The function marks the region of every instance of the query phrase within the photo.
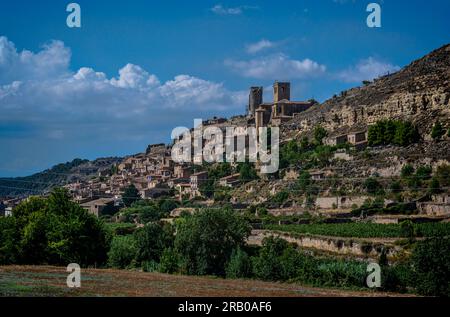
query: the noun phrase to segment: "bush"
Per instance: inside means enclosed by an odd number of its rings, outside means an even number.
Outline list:
[[[122,269],[128,268],[132,266],[132,263],[135,258],[137,251],[136,242],[133,236],[115,236],[112,241],[110,250],[108,253],[108,266],[115,268]]]
[[[14,209],[12,219],[3,220],[0,229],[0,249],[7,251],[6,256],[0,256],[5,261],[9,261],[10,263],[39,265],[43,264],[60,265],[67,265],[67,263],[78,263],[83,266],[94,265],[102,265],[106,263],[110,240],[110,234],[101,221],[94,216],[89,214],[82,208],[71,200],[67,191],[63,189],[54,189],[48,198],[31,197],[19,205]],[[4,226],[5,222],[15,225],[13,233]]]
[[[374,126],[369,127],[368,136],[368,142],[370,146],[390,145],[391,144],[402,146],[406,146],[417,142],[420,138],[417,128],[412,123],[405,121],[383,120],[377,122]]]
[[[436,179],[437,179],[442,187],[446,187],[450,186],[450,165],[440,165],[439,167],[438,165],[435,175]]]
[[[416,288],[419,294],[429,296],[450,296],[450,239],[441,237],[427,240],[419,243],[413,251],[412,260],[414,271]]]
[[[233,250],[244,245],[247,237],[249,236],[251,229],[247,222],[239,215],[232,210],[228,209],[204,209],[185,219],[178,224],[175,242],[175,246],[183,261],[183,268],[186,273],[196,275],[217,275],[221,276],[225,275],[225,265],[229,260]]]
[[[160,259],[159,270],[160,271],[158,272],[171,274],[175,273],[179,271],[180,263],[180,258],[177,252],[172,248],[168,248],[163,251],[163,252]]]
[[[239,179],[245,182],[247,182],[253,180],[258,179],[257,173],[253,164],[246,162],[245,163],[241,163],[238,168],[239,174]]]
[[[281,205],[282,204],[286,202],[289,197],[289,193],[286,191],[279,191],[274,197],[273,195],[272,201],[276,203]]]
[[[373,195],[381,193],[383,190],[383,188],[376,178],[371,177],[367,179],[366,180],[364,183],[364,188],[366,189],[367,193]]]
[[[15,217],[0,217],[0,265],[6,265],[10,264],[17,263],[18,249],[17,249],[20,238],[18,233],[18,229]]]
[[[133,235],[136,242],[137,253],[136,254],[136,261],[138,265],[143,265],[147,263],[154,262],[159,262],[160,258],[163,253],[164,249],[172,247],[173,243],[173,233],[169,225],[163,227],[160,225],[155,223],[151,223],[146,225],[146,226],[135,231],[134,235]]]
[[[404,178],[409,177],[413,175],[415,171],[413,166],[409,164],[407,164],[403,166],[401,170],[401,177]]]
[[[433,177],[431,181],[429,186],[429,190],[430,194],[439,194],[441,192],[439,180],[437,178]]]
[[[226,269],[226,277],[235,279],[240,278],[250,278],[252,275],[252,265],[250,257],[248,256],[246,252],[239,248],[234,250],[233,251],[230,260],[227,264]]]
[[[129,185],[124,191],[122,195],[122,199],[125,206],[128,207],[129,207],[134,203],[140,200],[142,198],[141,197],[138,190],[137,189],[134,185]]]
[[[441,140],[443,136],[444,136],[446,132],[444,128],[440,122],[436,122],[432,129],[431,136],[433,139],[433,140],[437,141]]]
[[[328,134],[326,130],[321,126],[316,126],[314,132],[314,138],[318,145],[319,144],[323,144],[323,139],[328,136]]]
[[[281,257],[283,253],[288,246],[288,243],[284,240],[280,238],[268,237],[263,240],[262,247],[259,252],[259,256],[253,259],[253,267],[254,275],[258,278],[264,280],[276,281],[284,279],[284,272],[281,261]]]

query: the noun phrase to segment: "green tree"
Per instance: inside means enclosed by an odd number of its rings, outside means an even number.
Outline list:
[[[430,166],[419,166],[421,167],[417,168],[416,175],[419,179],[424,180],[429,180],[431,177],[432,171],[432,167]]]
[[[310,147],[309,140],[306,136],[302,138],[300,142],[300,147],[302,150],[306,150]]]
[[[5,265],[17,263],[18,249],[18,244],[20,240],[19,229],[17,225],[15,217],[0,217],[0,265]]]
[[[407,122],[397,122],[396,125],[396,129],[394,138],[393,143],[394,144],[401,146],[407,146],[411,144],[419,142],[420,136],[416,126],[414,126],[411,122],[405,121]]]
[[[180,257],[179,255],[174,248],[166,248],[163,252],[160,259],[159,268],[159,272],[164,273],[171,274],[176,273],[179,271],[180,263]]]
[[[366,190],[368,194],[374,195],[379,193],[383,189],[381,185],[376,178],[372,177],[368,177],[364,183],[364,187]]]
[[[390,189],[393,194],[397,194],[401,193],[403,189],[401,183],[399,181],[395,181],[391,184]]]
[[[429,186],[429,190],[430,194],[437,194],[441,192],[439,180],[435,177],[433,177],[431,181]]]
[[[415,285],[419,294],[429,296],[443,296],[450,297],[450,239],[447,237],[440,237],[438,238],[434,238],[421,242],[419,242],[413,252],[412,261],[415,279]]]
[[[402,178],[406,178],[411,176],[413,175],[415,171],[413,167],[409,164],[407,164],[403,166],[401,170],[401,176]]]
[[[431,136],[433,139],[433,140],[437,141],[441,140],[443,136],[444,136],[446,132],[444,128],[440,122],[436,122],[432,129]]]
[[[85,266],[90,265],[102,265],[106,263],[110,240],[110,235],[101,221],[94,216],[89,214],[82,208],[71,200],[66,189],[54,189],[48,198],[31,197],[16,207],[13,212],[13,217],[16,227],[14,254],[9,258],[14,258],[16,263],[37,265],[41,264],[64,265],[68,263],[78,263]],[[12,236],[7,231],[7,236]],[[4,232],[0,232],[1,237]]]
[[[310,173],[306,171],[302,171],[298,179],[298,187],[301,191],[305,193],[308,191],[312,184],[312,181]]]
[[[450,186],[450,165],[449,165],[444,164],[437,167],[435,175],[436,178],[439,182],[442,187],[446,187]]]
[[[141,198],[139,192],[136,187],[133,184],[129,186],[124,190],[122,197],[123,202],[126,207],[128,207],[132,206],[132,204],[140,200]]]
[[[245,163],[241,163],[239,167],[239,171],[240,177],[239,175],[240,180],[247,181],[249,181],[254,180],[258,178],[256,171],[253,164],[246,162]]]
[[[417,142],[420,138],[417,128],[410,122],[406,121],[382,120],[369,127],[368,136],[368,142],[370,146],[376,146],[393,144],[401,146],[406,146],[413,143]]]
[[[225,265],[229,260],[233,249],[243,246],[250,233],[250,228],[247,222],[239,215],[229,209],[204,209],[185,219],[178,225],[175,246],[177,251],[183,260],[184,271],[189,274],[200,275],[225,275]]]
[[[242,278],[247,278],[251,277],[252,273],[252,263],[250,258],[245,251],[240,248],[233,250],[232,254],[230,259],[226,266],[226,277],[235,279]]]
[[[111,243],[111,247],[108,253],[108,265],[113,268],[124,269],[132,266],[132,263],[136,256],[137,251],[136,242],[133,236],[127,235],[129,236],[115,236]]]
[[[164,249],[168,248],[173,246],[173,231],[169,225],[163,227],[162,225],[155,223],[150,223],[141,228],[136,230],[134,234],[134,238],[136,242],[137,253],[136,254],[136,262],[138,265],[145,266],[147,263],[154,262],[156,263],[160,261],[160,258],[163,253]]]
[[[328,132],[321,126],[319,125],[315,127],[314,132],[314,138],[317,144],[321,145],[322,143],[323,145],[323,139],[328,136]]]
[[[268,237],[263,240],[263,244],[260,250],[258,257],[253,258],[253,268],[255,276],[260,279],[273,281],[282,280],[288,280],[297,276],[303,265],[304,260],[298,251],[291,245],[289,245],[287,241],[278,237]]]
[[[282,204],[286,202],[289,197],[289,192],[283,190],[279,192],[272,197],[272,201],[278,204]]]

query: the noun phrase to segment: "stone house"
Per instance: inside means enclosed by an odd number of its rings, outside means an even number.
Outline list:
[[[219,185],[223,187],[229,187],[231,188],[236,186],[240,184],[240,180],[239,179],[240,175],[239,173],[224,177],[219,180]]]
[[[416,204],[420,214],[431,216],[450,216],[450,194],[442,194],[440,195],[432,195],[432,202],[420,202]]]
[[[118,209],[116,205],[115,206],[115,202],[114,198],[101,198],[95,200],[89,201],[81,204],[80,206],[90,213],[98,217],[106,213],[106,214],[110,214],[114,213]]]

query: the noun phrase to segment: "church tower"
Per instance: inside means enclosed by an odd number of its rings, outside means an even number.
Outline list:
[[[249,102],[247,111],[249,116],[255,116],[255,111],[263,102],[263,87],[251,87],[250,89],[249,98]]]
[[[288,82],[275,82],[273,86],[274,92],[274,103],[277,103],[281,101],[282,100],[289,100],[290,102],[290,83]]]

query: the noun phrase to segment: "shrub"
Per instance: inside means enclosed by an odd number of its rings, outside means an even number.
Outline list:
[[[124,191],[122,196],[124,197],[122,198],[124,205],[127,207],[129,207],[134,203],[140,200],[141,198],[139,192],[135,186],[133,185],[129,185]]]
[[[409,177],[413,175],[415,171],[413,166],[409,164],[407,164],[403,166],[401,170],[401,177],[404,178]]]
[[[0,237],[5,237],[0,239],[0,248],[12,253],[7,256],[8,259],[20,264],[29,264],[38,265],[42,264],[61,265],[67,265],[67,263],[78,263],[83,266],[94,265],[102,265],[106,263],[110,240],[110,235],[103,222],[92,215],[72,201],[67,191],[63,189],[54,189],[48,198],[31,197],[16,207],[13,212],[13,220],[4,220],[15,225],[14,234],[6,228],[1,228]]]
[[[314,132],[314,138],[318,145],[323,143],[323,139],[328,136],[328,134],[326,130],[321,126],[319,125],[320,126],[316,126]]]
[[[179,271],[180,263],[180,257],[174,248],[168,248],[163,251],[163,252],[160,259],[159,268],[159,272],[164,273],[172,274],[177,272]]]
[[[429,190],[430,194],[437,194],[441,192],[439,180],[437,178],[433,177],[431,181],[429,186]]]
[[[161,256],[165,248],[170,248],[173,244],[173,233],[168,225],[164,227],[155,223],[151,223],[146,225],[146,226],[135,231],[134,235],[133,235],[136,242],[137,253],[136,254],[136,263],[139,265],[143,265],[152,261],[155,262],[159,262]]]
[[[374,126],[369,127],[368,136],[368,142],[370,146],[375,146],[395,144],[395,145],[404,146],[417,142],[420,138],[417,128],[411,123],[406,121],[383,120],[377,122]]]
[[[15,217],[0,217],[0,265],[5,265],[12,264],[17,262],[18,250],[18,244],[20,237],[18,233],[18,229]]]
[[[419,243],[413,251],[412,260],[415,277],[415,284],[418,294],[430,296],[450,296],[450,239],[441,237],[427,240]]]
[[[383,189],[381,185],[376,178],[371,177],[367,179],[366,180],[364,183],[364,187],[366,190],[368,194],[374,195],[380,193]]]
[[[115,268],[122,269],[128,268],[132,266],[132,263],[135,258],[137,251],[136,242],[133,236],[115,236],[112,241],[110,250],[108,253],[108,266]]]
[[[226,267],[226,278],[248,278],[252,276],[252,265],[251,260],[247,253],[240,248],[233,250],[231,257]]]
[[[289,193],[286,191],[279,191],[274,197],[273,195],[272,201],[278,204],[283,204],[289,197]]]
[[[416,174],[416,175],[419,179],[423,180],[427,180],[431,178],[432,171],[432,167],[430,166],[421,166],[417,169]]]
[[[438,141],[442,139],[446,132],[441,123],[440,122],[436,122],[432,129],[431,136],[433,139],[434,140]]]
[[[177,233],[175,241],[175,246],[183,261],[182,265],[185,272],[189,274],[200,275],[225,275],[225,265],[229,260],[233,250],[245,244],[245,240],[249,236],[251,229],[247,222],[239,215],[232,210],[228,209],[204,209],[187,218],[177,226]]]
[[[284,274],[282,265],[281,261],[281,257],[284,251],[288,247],[288,243],[284,240],[280,238],[269,237],[264,239],[258,257],[253,258],[253,267],[254,275],[258,278],[264,280],[268,280],[275,281],[284,279]]]
[[[446,187],[450,186],[450,165],[440,165],[439,167],[438,165],[435,175],[436,179],[437,179],[442,187]]]

